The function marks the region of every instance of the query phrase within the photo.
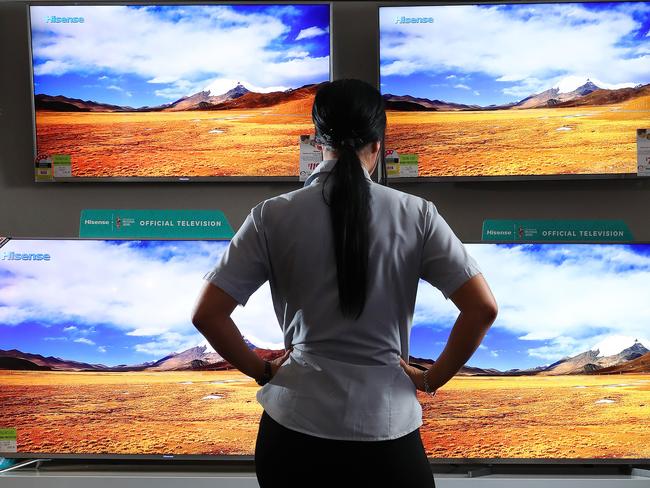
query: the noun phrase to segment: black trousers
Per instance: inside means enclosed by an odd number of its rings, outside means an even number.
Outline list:
[[[418,430],[394,440],[382,441],[343,441],[320,438],[290,430],[279,424],[264,412],[261,418],[255,452],[255,462],[257,478],[261,488],[305,488],[321,486],[363,488],[368,487],[431,488],[435,486],[431,469]]]

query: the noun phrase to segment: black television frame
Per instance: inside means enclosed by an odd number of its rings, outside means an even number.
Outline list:
[[[515,182],[528,181],[607,180],[631,180],[648,179],[650,176],[645,176],[634,173],[598,173],[594,174],[566,174],[544,175],[525,175],[439,176],[395,177],[388,177],[388,183],[415,183],[438,182],[442,183],[485,182],[492,182],[511,181]],[[379,2],[376,20],[377,32],[377,70],[376,74],[377,88],[383,96],[381,88],[381,29],[380,12],[382,8],[399,7],[452,6],[474,5],[547,4],[605,3],[650,3],[646,0],[593,0],[587,1],[565,0],[462,0],[455,2],[449,0],[437,2],[415,1],[405,1]]]
[[[26,3],[30,79],[33,155],[35,161],[38,155],[36,117],[34,75],[31,11],[31,6],[48,6],[52,7],[69,6],[82,6],[86,7],[99,6],[136,6],[159,5],[170,6],[191,5],[198,6],[205,5],[209,6],[252,5],[325,5],[329,5],[329,81],[333,79],[333,47],[332,24],[333,14],[332,1],[307,0],[303,1],[279,0],[262,0],[258,2],[251,0],[213,1],[209,0],[194,2],[187,0],[159,0],[147,3],[142,0],[127,0],[111,2],[107,1],[74,2],[63,0],[56,0],[52,2],[38,1]],[[143,177],[139,176],[129,177],[82,177],[78,176],[53,178],[52,180],[42,181],[34,180],[39,184],[64,183],[145,183],[173,182],[177,183],[200,182],[231,182],[263,183],[276,182],[281,183],[292,182],[299,183],[299,172],[294,176],[185,176]],[[296,140],[296,154],[298,158],[299,146]]]
[[[175,462],[209,461],[223,463],[238,463],[250,466],[254,461],[254,455],[177,455],[168,453],[154,454],[112,454],[108,453],[96,454],[60,453],[0,452],[0,458],[21,459],[81,460],[144,461],[154,461]],[[576,467],[595,466],[626,467],[642,465],[650,465],[650,458],[498,458],[440,458],[428,457],[430,465],[460,466],[465,467],[492,465],[505,466],[511,465],[520,466],[528,465],[533,466],[565,466]],[[650,245],[650,241],[595,242],[565,241],[468,241],[463,244],[478,244],[497,245],[501,244],[516,245],[627,245]],[[47,237],[43,238],[29,238],[25,237],[15,238],[6,237],[3,241],[0,237],[0,250],[7,242],[26,240],[54,240],[75,241],[79,240],[100,241],[143,241],[147,240],[156,241],[229,241],[229,239],[164,239],[160,238],[152,239],[123,239],[108,238],[104,239],[96,238],[88,239],[64,237],[60,238]]]

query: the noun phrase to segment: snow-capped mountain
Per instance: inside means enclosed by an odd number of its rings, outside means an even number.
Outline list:
[[[552,364],[544,370],[542,374],[549,375],[579,374],[592,373],[602,369],[620,365],[638,358],[650,352],[644,345],[637,341],[632,345],[614,354],[603,356],[599,349],[589,350],[572,357],[566,358]]]
[[[551,106],[570,101],[583,97],[601,88],[594,84],[591,80],[587,79],[585,83],[568,92],[561,92],[560,86],[554,87],[540,93],[532,95],[523,99],[515,105],[518,108],[535,108],[545,106]]]

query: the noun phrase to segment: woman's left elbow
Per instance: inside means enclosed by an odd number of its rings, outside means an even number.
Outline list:
[[[191,317],[191,321],[195,328],[200,331],[204,328],[205,322],[202,314],[201,314],[199,309],[197,307],[192,313]]]

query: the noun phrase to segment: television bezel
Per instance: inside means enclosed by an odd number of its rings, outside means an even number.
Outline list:
[[[297,1],[277,0],[279,1],[263,0],[255,3],[251,0],[237,1],[177,1],[167,2],[160,0],[149,3],[141,1],[125,1],[109,2],[105,1],[73,2],[63,0],[50,2],[40,1],[26,3],[30,79],[33,156],[35,162],[38,155],[35,98],[33,50],[32,36],[31,7],[43,6],[52,7],[77,6],[91,7],[96,6],[149,6],[153,5],[170,6],[229,6],[234,5],[241,6],[250,5],[254,6],[269,5],[327,5],[329,9],[329,77],[328,81],[332,81],[333,71],[332,1],[321,1],[315,0]],[[80,176],[62,177],[39,181],[35,176],[34,181],[39,184],[64,183],[154,183],[223,182],[235,183],[239,182],[266,183],[274,182],[283,183],[299,183],[299,173],[294,176],[165,176],[160,177],[128,176],[87,177]],[[296,156],[300,150],[296,139]]]
[[[450,176],[389,177],[388,181],[396,183],[414,183],[437,182],[447,183],[462,182],[541,181],[594,180],[631,180],[648,179],[649,177],[632,172],[630,173],[604,173],[582,174],[550,174],[528,175],[510,175]],[[376,74],[377,88],[383,96],[381,85],[381,10],[396,7],[429,7],[488,5],[504,5],[569,4],[600,3],[646,3],[650,6],[650,1],[646,0],[597,0],[587,1],[565,0],[461,0],[457,2],[448,1],[438,2],[403,1],[383,2],[378,2],[377,23],[377,70]]]
[[[254,455],[214,455],[192,454],[112,454],[108,453],[94,454],[72,453],[6,452],[0,451],[0,458],[19,459],[44,459],[131,460],[162,461],[166,462],[181,461],[241,462],[248,463],[254,463]],[[505,465],[558,465],[567,466],[590,465],[608,465],[612,466],[635,465],[645,465],[650,464],[650,458],[443,458],[427,457],[430,465],[454,465],[465,466],[490,464]],[[473,245],[477,244],[496,245],[503,244],[516,245],[650,245],[650,241],[593,242],[565,241],[478,241],[470,240],[462,243]],[[63,237],[59,238],[51,237],[7,237],[4,241],[0,240],[0,249],[10,241],[33,240],[47,241],[51,240],[60,241],[209,241],[223,242],[231,239],[164,239],[160,238],[150,239],[79,238],[71,237]]]

